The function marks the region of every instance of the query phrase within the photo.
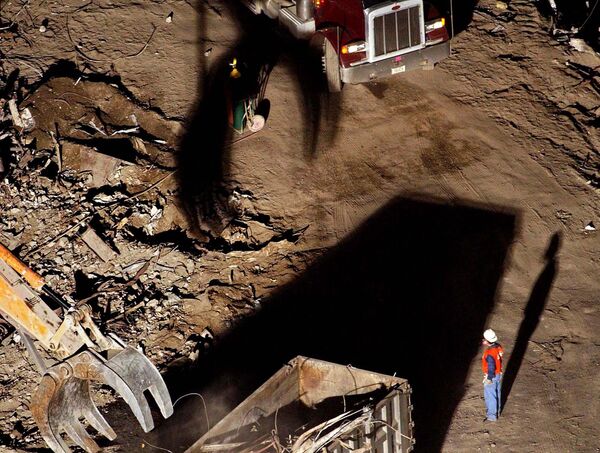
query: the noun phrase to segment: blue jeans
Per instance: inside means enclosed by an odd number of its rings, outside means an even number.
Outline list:
[[[500,411],[501,397],[501,384],[502,374],[497,374],[493,379],[491,384],[484,384],[484,396],[487,412],[487,419],[492,421],[496,420],[499,415]]]

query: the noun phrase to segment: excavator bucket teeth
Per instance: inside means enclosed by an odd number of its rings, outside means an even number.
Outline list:
[[[50,373],[43,376],[36,393],[32,401],[30,409],[33,417],[43,438],[49,447],[56,453],[67,453],[71,451],[60,435],[60,431],[56,423],[51,421],[50,407],[60,384]]]
[[[110,368],[128,384],[131,391],[135,396],[136,401],[145,401],[144,391],[149,390],[154,399],[164,418],[170,417],[173,413],[173,407],[168,390],[160,374],[145,355],[130,347],[127,347],[106,362],[106,366]]]
[[[69,448],[60,434],[65,433],[88,452],[98,452],[100,448],[86,431],[79,419],[85,419],[97,432],[112,440],[117,436],[98,410],[91,398],[88,381],[72,377],[67,377],[58,384],[56,379],[50,375],[45,375],[38,389],[35,400],[32,404],[32,412],[44,439],[55,452],[70,452]]]
[[[80,419],[85,419],[96,431],[111,440],[117,437],[115,433],[96,407],[91,397],[89,382],[93,381],[110,386],[124,399],[146,433],[154,427],[151,411],[143,391],[150,390],[165,418],[173,414],[173,409],[167,388],[158,371],[144,355],[131,348],[125,348],[110,360],[106,361],[99,355],[91,351],[84,351],[49,369],[43,378],[31,408],[35,420],[44,439],[55,452],[63,453],[71,451],[60,434],[64,433],[87,452],[97,452],[101,450],[81,423]]]

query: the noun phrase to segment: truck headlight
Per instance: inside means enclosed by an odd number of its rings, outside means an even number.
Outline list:
[[[366,45],[365,41],[356,41],[342,46],[341,51],[342,54],[350,54],[358,52],[362,52],[366,50]]]
[[[430,22],[426,24],[426,33],[439,29],[445,26],[445,18],[441,18],[433,22]]]

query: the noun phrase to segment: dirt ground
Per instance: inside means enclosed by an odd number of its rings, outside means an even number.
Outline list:
[[[226,391],[212,397],[230,409],[285,361],[301,354],[408,377],[414,388],[417,451],[600,452],[597,430],[600,384],[595,371],[600,364],[600,241],[598,76],[581,74],[577,67],[600,67],[600,57],[590,48],[579,51],[548,36],[549,22],[530,1],[483,1],[457,9],[463,24],[453,42],[453,54],[433,71],[416,72],[368,85],[345,86],[340,96],[318,93],[309,69],[313,62],[303,49],[227,3],[211,1],[14,0],[1,2],[1,19],[14,25],[0,32],[0,58],[5,77],[16,68],[24,79],[18,107],[31,110],[37,126],[23,137],[25,146],[2,156],[8,169],[0,189],[0,240],[46,277],[50,285],[78,300],[89,297],[106,326],[142,349],[165,372],[174,399],[192,390],[208,394],[220,383]],[[0,345],[0,442],[2,451],[44,451],[27,408],[38,376],[11,334]],[[264,130],[240,136],[223,125],[219,73],[233,54],[274,66],[265,92],[271,106]],[[152,451],[150,443],[176,452],[188,447],[204,428],[199,402],[190,397],[175,407],[176,415],[150,436],[135,432],[107,392],[102,391],[103,410],[120,435],[107,449],[114,451]],[[479,336],[487,326],[495,329],[508,355],[504,388],[507,401],[500,422],[484,423]],[[88,225],[103,237],[116,254],[105,262],[80,239]],[[215,340],[205,353],[207,327]],[[53,133],[62,151],[57,160]]]

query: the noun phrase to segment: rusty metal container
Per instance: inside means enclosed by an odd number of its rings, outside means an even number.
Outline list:
[[[189,448],[186,453],[225,451],[242,453],[252,451],[271,452],[281,451],[281,447],[297,453],[327,452],[332,453],[344,453],[358,450],[363,452],[407,453],[413,450],[414,443],[410,384],[405,379],[314,359],[298,356],[289,362]]]

